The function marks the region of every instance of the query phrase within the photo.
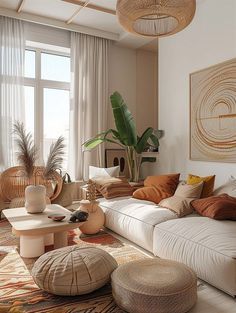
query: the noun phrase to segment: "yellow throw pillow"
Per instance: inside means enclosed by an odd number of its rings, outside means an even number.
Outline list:
[[[188,175],[187,184],[193,185],[196,184],[200,182],[204,182],[203,189],[202,188],[201,198],[204,198],[212,196],[213,194],[215,179],[215,175],[212,176],[202,177],[190,174]]]

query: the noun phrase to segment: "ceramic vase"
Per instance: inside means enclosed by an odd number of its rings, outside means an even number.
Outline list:
[[[46,190],[45,186],[41,185],[33,186],[35,185],[30,185],[26,187],[25,192],[25,207],[28,213],[34,214],[37,213],[42,213],[46,208]]]
[[[82,225],[79,227],[82,233],[87,234],[94,234],[98,233],[103,226],[105,222],[105,216],[103,211],[98,204],[100,203],[97,201],[81,200],[79,209],[82,211],[88,212],[89,216],[88,215],[88,220]]]

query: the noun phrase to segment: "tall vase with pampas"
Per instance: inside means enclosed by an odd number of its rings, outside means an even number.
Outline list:
[[[31,133],[27,133],[23,123],[17,122],[14,125],[14,133],[16,137],[15,141],[17,146],[18,146],[17,159],[19,163],[23,168],[25,176],[29,179],[30,185],[27,186],[25,190],[25,207],[28,213],[41,213],[45,210],[46,206],[46,189],[44,185],[35,186],[33,180],[33,175],[36,159],[37,161],[37,149],[33,141],[32,135]]]
[[[33,176],[35,165],[37,158],[37,149],[33,142],[32,135],[31,133],[27,133],[23,124],[24,123],[17,122],[14,126],[14,133],[16,136],[16,143],[18,147],[17,159],[21,166],[23,167],[25,175],[28,179],[31,184],[25,188],[25,206],[28,213],[41,213],[45,210],[46,206],[46,187],[42,185],[35,185],[35,180],[34,182]],[[61,169],[62,164],[65,145],[64,144],[64,137],[59,137],[57,141],[51,145],[49,154],[45,169],[43,174],[45,179],[53,181],[53,177],[56,169]]]

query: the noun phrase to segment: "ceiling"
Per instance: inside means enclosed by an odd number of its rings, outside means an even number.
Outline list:
[[[80,31],[82,32],[115,40],[119,45],[128,46],[134,48],[138,48],[147,46],[149,50],[154,50],[157,48],[157,44],[149,44],[153,39],[132,35],[124,31],[124,30],[120,25],[115,14],[116,6],[116,0],[52,0],[0,0],[0,15],[4,15],[45,24],[62,28]]]

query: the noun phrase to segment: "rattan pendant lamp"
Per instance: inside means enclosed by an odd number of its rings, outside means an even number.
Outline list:
[[[196,0],[117,0],[117,14],[120,24],[129,32],[138,35],[154,37],[158,37],[171,35],[180,31],[189,25],[194,16],[196,8]]]

